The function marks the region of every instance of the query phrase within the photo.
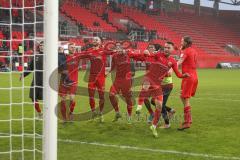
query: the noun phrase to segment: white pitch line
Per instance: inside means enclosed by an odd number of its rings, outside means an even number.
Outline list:
[[[229,99],[225,98],[227,99],[215,98],[204,98],[194,97],[191,99],[195,100],[193,99],[200,100],[208,100],[221,101],[227,101],[240,102],[240,98],[239,100],[237,99]],[[172,96],[172,98],[176,98],[179,99],[179,97]]]
[[[95,142],[77,141],[76,140],[64,139],[58,139],[58,142],[69,143],[85,144],[90,145],[98,146],[103,147],[107,147],[123,149],[129,149],[139,151],[146,151],[158,153],[170,154],[181,155],[197,157],[201,157],[214,159],[218,159],[235,160],[240,160],[240,157],[229,157],[217,155],[209,154],[198,153],[184,152],[172,150],[170,150],[154,149],[148,148],[137,147],[131,146],[121,145],[107,144]],[[4,135],[8,135],[5,133],[0,133],[0,134]],[[38,139],[41,137],[35,137]],[[0,152],[0,154],[2,153],[4,152]]]
[[[227,99],[215,98],[199,98],[196,97],[192,99],[198,99],[211,100],[216,100],[223,101],[227,101],[240,102],[240,100],[236,99],[229,99],[225,98]]]
[[[239,96],[240,94],[224,93],[222,94],[216,93],[205,93],[207,94],[203,93],[197,93],[197,96]],[[172,92],[171,96],[172,95],[180,95],[180,92]]]
[[[149,148],[145,148],[130,146],[120,145],[106,144],[95,142],[90,142],[78,141],[67,139],[58,139],[59,142],[70,143],[84,144],[98,146],[103,147],[107,147],[123,149],[129,149],[139,151],[146,151],[160,153],[170,154],[183,155],[196,157],[200,157],[216,159],[236,160],[240,160],[240,157],[232,157],[220,156],[209,154],[194,153],[188,152],[184,152],[172,150],[153,149]]]

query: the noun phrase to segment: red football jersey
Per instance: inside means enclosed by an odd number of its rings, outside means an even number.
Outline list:
[[[177,77],[181,78],[182,76],[182,75],[178,70],[177,64],[176,60],[172,57],[167,57],[162,53],[158,53],[154,55],[150,55],[152,56],[151,63],[150,65],[147,73],[146,76],[154,80],[162,81],[163,79],[171,68],[173,68],[174,71],[177,76]]]
[[[172,57],[166,57],[163,53],[157,52],[159,53],[147,55],[141,54],[130,54],[130,57],[139,60],[149,63],[148,69],[146,75],[144,75],[157,83],[160,83],[165,76],[172,67],[174,71],[177,76],[177,77],[182,78],[182,74],[178,71],[178,68],[176,60]]]
[[[128,55],[126,54],[120,54],[116,53],[112,58],[112,66],[111,70],[116,70],[116,79],[131,79],[131,70],[130,59]]]
[[[106,54],[104,54],[104,52],[102,48],[101,48],[97,50],[91,49],[86,52],[90,52],[91,56],[89,58],[91,64],[90,71],[90,77],[99,77],[103,76],[104,78],[105,74],[106,58]]]
[[[196,72],[197,64],[197,52],[191,47],[187,48],[186,48],[181,55],[181,58],[183,58],[182,67],[182,73],[191,73]]]
[[[67,60],[67,69],[69,74],[69,78],[77,83],[78,83],[78,70],[79,72],[78,68],[80,60],[78,57],[79,57],[78,53],[73,53],[75,54],[70,54],[66,56]]]

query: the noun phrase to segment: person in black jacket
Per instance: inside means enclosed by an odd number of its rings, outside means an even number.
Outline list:
[[[61,75],[61,79],[60,79],[63,83],[63,85],[68,86],[70,86],[76,82],[73,81],[69,78],[69,74],[67,68],[67,60],[66,56],[64,52],[64,48],[63,46],[59,46],[58,51],[58,70]]]
[[[30,62],[27,71],[23,71],[25,72],[21,75],[20,80],[25,77],[29,75],[31,73],[33,73],[33,77],[30,90],[29,96],[34,104],[34,106],[36,110],[39,117],[40,119],[42,116],[42,112],[39,104],[39,100],[43,100],[43,42],[40,42],[38,47],[38,51],[33,59]]]

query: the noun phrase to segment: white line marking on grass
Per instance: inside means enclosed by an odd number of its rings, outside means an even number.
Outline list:
[[[193,99],[200,100],[208,100],[221,101],[227,101],[240,102],[240,98],[239,100],[237,99],[229,99],[225,98],[227,99],[215,98],[204,98],[194,97],[191,99],[195,100]],[[176,98],[179,99],[179,97],[172,96],[172,98]]]
[[[226,93],[222,94],[216,93],[205,93],[207,94],[203,93],[197,93],[197,96],[239,96],[240,94],[234,94],[228,93],[230,94]],[[172,95],[178,95],[179,97],[180,93],[181,92],[172,92],[171,96]]]
[[[215,94],[214,93],[210,94],[212,93],[206,94],[202,94],[200,93],[197,95],[202,96],[239,96],[240,94],[229,94],[231,93],[227,94],[228,93],[222,94],[217,94],[219,93]]]
[[[229,99],[225,98],[227,99],[215,98],[199,98],[195,97],[192,99],[197,99],[210,100],[214,100],[223,101],[227,101],[240,102],[240,100],[236,99]]]
[[[165,150],[157,149],[145,148],[130,146],[120,145],[106,144],[95,142],[90,142],[78,141],[67,139],[58,139],[59,142],[70,143],[84,144],[96,146],[105,147],[115,148],[124,149],[129,149],[139,151],[146,151],[160,153],[171,154],[182,155],[198,157],[202,157],[215,159],[219,159],[236,160],[240,160],[240,157],[234,157],[218,156],[210,154],[193,153],[189,152],[185,152],[170,150]]]

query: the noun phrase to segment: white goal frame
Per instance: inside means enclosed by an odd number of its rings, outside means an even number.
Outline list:
[[[50,87],[50,83],[55,84],[58,82],[57,75],[54,76],[55,82],[50,82],[50,78],[58,66],[58,24],[59,0],[45,0],[44,3],[45,8],[44,9],[44,51],[45,56],[44,57],[44,66],[45,70],[44,75],[44,91],[43,95],[44,101],[44,117],[43,140],[43,160],[57,160],[57,115],[56,111],[58,94],[54,89]]]

